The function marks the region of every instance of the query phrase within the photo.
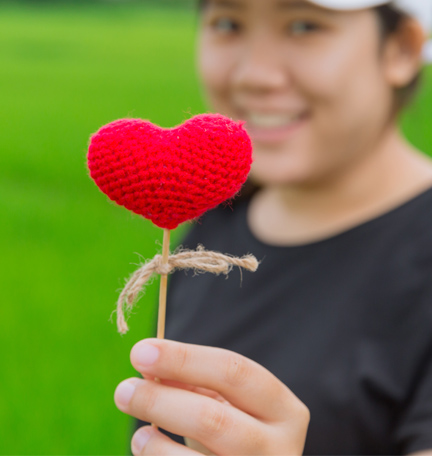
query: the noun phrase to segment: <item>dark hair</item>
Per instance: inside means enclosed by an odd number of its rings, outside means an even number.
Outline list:
[[[383,40],[387,38],[393,34],[397,33],[400,28],[409,17],[408,15],[389,5],[383,5],[375,8],[377,13],[381,29],[382,37]],[[410,83],[403,87],[395,90],[395,101],[394,110],[396,114],[412,101],[417,92],[421,82],[422,74],[420,70],[415,76]]]

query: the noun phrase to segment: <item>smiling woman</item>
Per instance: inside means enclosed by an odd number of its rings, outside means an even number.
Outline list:
[[[417,73],[416,66],[400,68],[402,61],[389,62],[386,68],[380,68],[377,61],[381,42],[376,13],[369,10],[344,12],[321,9],[307,2],[283,2],[271,9],[261,2],[225,2],[208,2],[203,12],[203,24],[200,42],[200,69],[206,86],[208,100],[211,106],[236,118],[244,119],[255,146],[254,178],[258,183],[269,176],[274,183],[283,183],[323,178],[337,167],[347,166],[362,155],[369,141],[373,142],[389,119],[393,100],[393,91],[410,83]],[[367,117],[369,131],[357,128]],[[403,77],[402,81],[388,79]],[[290,154],[286,151],[289,142]],[[409,73],[400,75],[401,70]]]
[[[425,33],[412,8],[416,1],[332,0],[208,0],[202,3],[197,60],[206,99],[213,110],[244,121],[255,147],[251,179],[258,191],[236,203],[234,212],[221,207],[205,216],[184,241],[190,249],[201,243],[214,250],[229,251],[238,256],[252,251],[262,262],[257,273],[243,276],[242,288],[234,278],[174,276],[171,283],[166,336],[181,342],[140,341],[130,354],[133,365],[146,378],[124,381],[115,392],[120,410],[185,437],[192,450],[179,445],[153,429],[144,426],[133,436],[133,454],[195,454],[208,451],[214,454],[405,454],[432,449],[432,162],[406,142],[398,131],[397,116],[406,98],[400,94],[414,85],[420,71]],[[164,379],[160,385],[152,381],[155,377]]]

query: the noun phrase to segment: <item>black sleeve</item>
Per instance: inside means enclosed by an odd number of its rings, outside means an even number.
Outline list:
[[[420,354],[417,371],[413,379],[412,384],[405,407],[395,431],[395,436],[402,454],[409,454],[420,451],[428,450],[432,450],[432,290],[428,290],[423,296],[421,307],[421,311],[417,316],[417,335],[413,335],[413,339],[422,340],[422,346],[417,347],[417,353]],[[432,283],[432,277],[430,281]]]
[[[401,449],[401,454],[409,454],[424,450],[432,450],[432,350],[430,350],[427,358],[424,362],[424,369],[415,387],[410,401],[406,408],[405,412],[396,432],[396,437]]]

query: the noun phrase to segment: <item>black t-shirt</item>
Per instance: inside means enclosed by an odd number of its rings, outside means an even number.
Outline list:
[[[279,247],[266,245],[255,238],[247,226],[248,202],[240,203],[233,209],[220,207],[208,213],[188,234],[183,246],[191,249],[202,243],[208,249],[240,256],[252,252],[261,263],[256,273],[233,270],[228,277],[180,271],[172,276],[169,289],[166,337],[177,341],[228,348],[251,358],[267,368],[286,384],[310,408],[311,418],[304,454],[381,454],[404,454],[432,448],[432,188],[399,207],[379,217],[327,239],[301,246]]]

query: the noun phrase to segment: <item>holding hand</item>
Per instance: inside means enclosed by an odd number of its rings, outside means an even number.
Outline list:
[[[236,353],[221,349],[180,343],[166,340],[149,339],[136,343],[131,352],[131,363],[146,379],[132,378],[121,382],[115,392],[115,403],[120,410],[144,421],[151,422],[172,433],[185,436],[188,443],[192,440],[198,442],[215,455],[302,455],[309,419],[309,412],[305,405],[279,380],[262,366]],[[154,428],[147,426],[139,429],[132,438],[132,450],[134,455],[164,455],[195,456],[202,453],[174,442]],[[155,382],[154,378],[164,379],[159,383]]]

